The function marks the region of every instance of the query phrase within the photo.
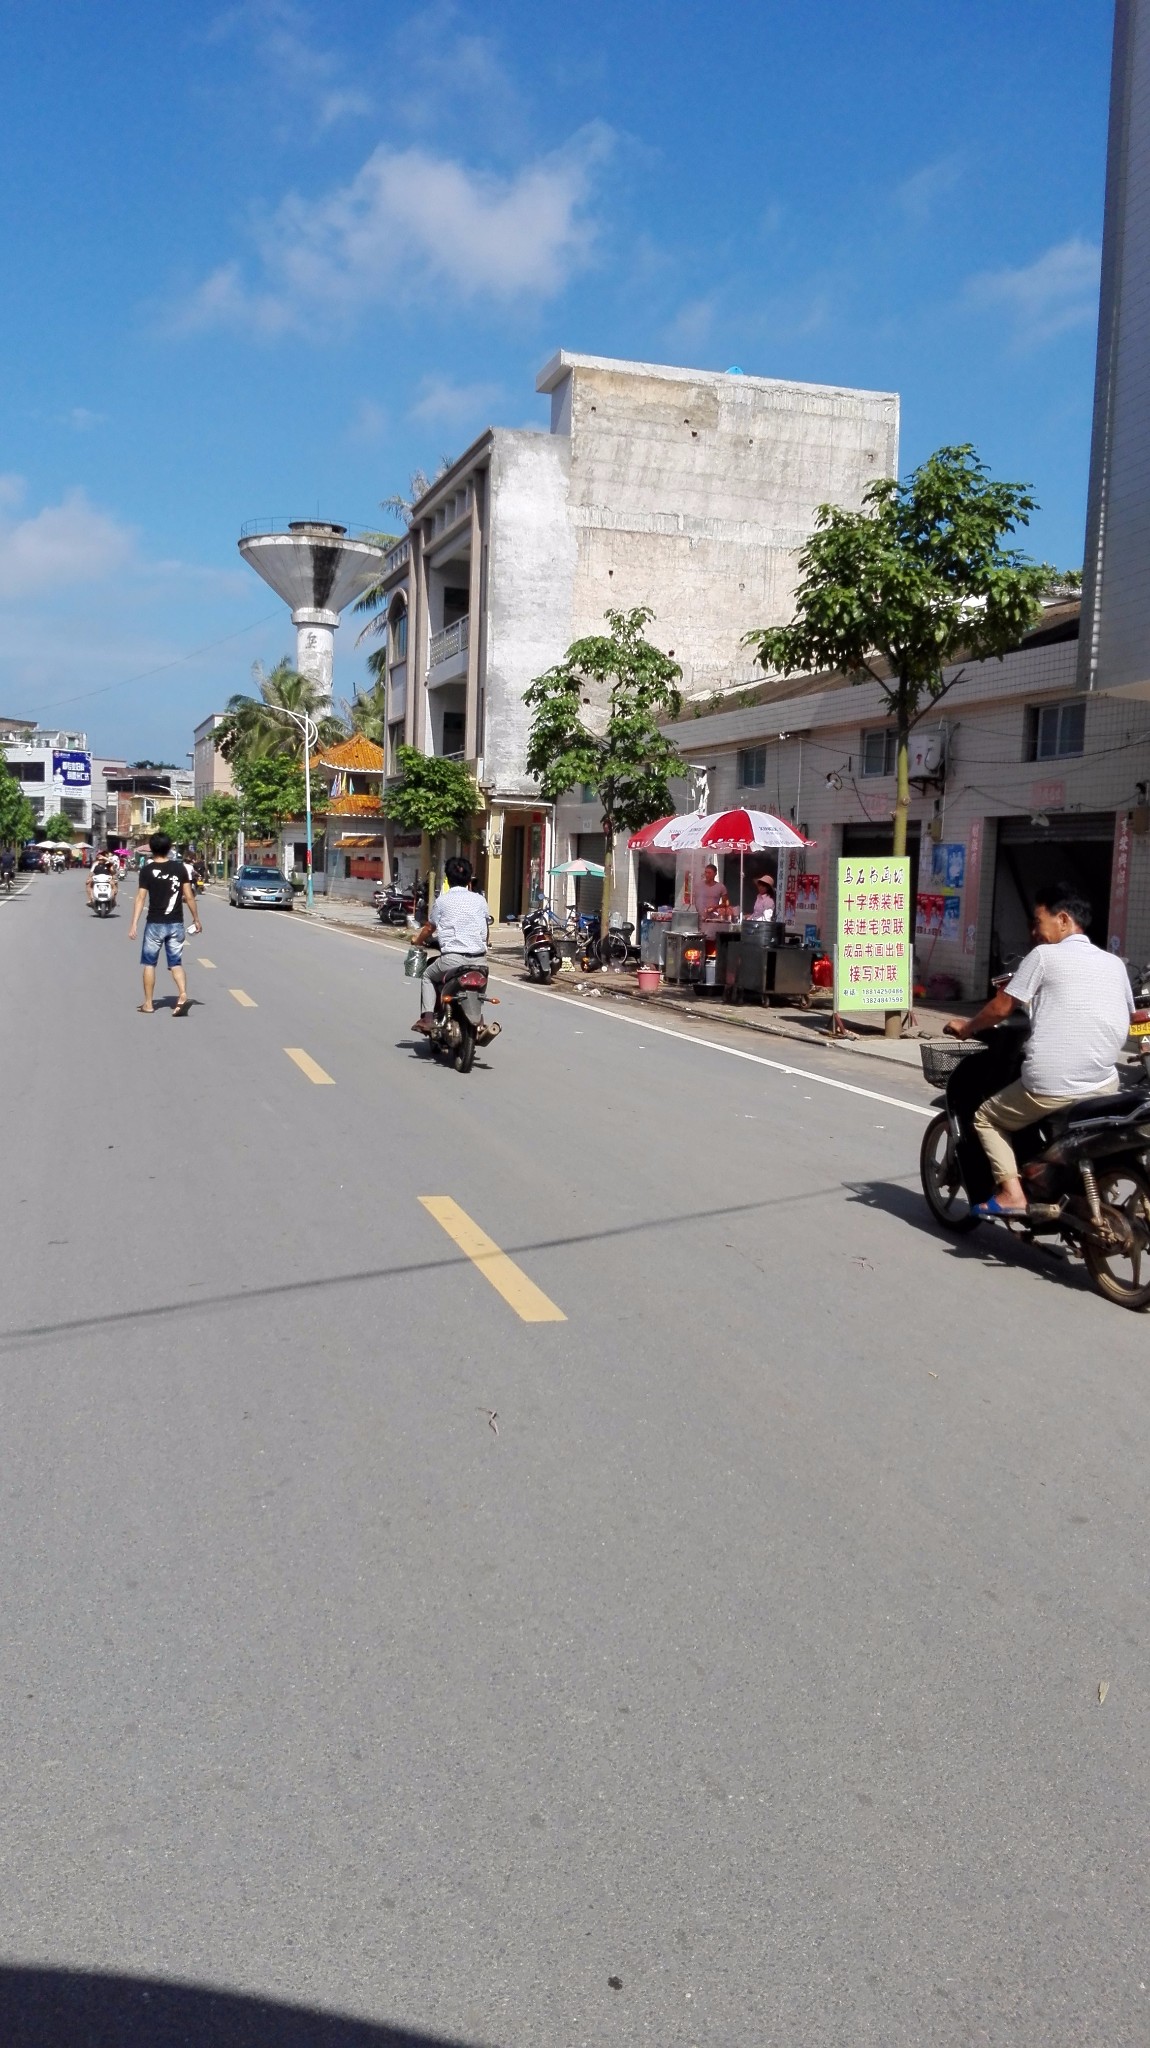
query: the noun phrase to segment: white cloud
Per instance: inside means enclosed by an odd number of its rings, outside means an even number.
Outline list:
[[[968,280],[964,293],[965,304],[976,309],[1001,310],[1010,319],[1014,345],[1021,349],[1036,347],[1067,331],[1094,322],[1097,311],[1100,252],[1096,244],[1074,236],[1050,248],[1028,265],[982,273]]]
[[[334,52],[321,48],[310,38],[308,14],[289,0],[245,0],[213,21],[203,39],[210,44],[242,38],[249,39],[257,58],[278,91],[308,102],[317,128],[321,133],[342,119],[370,114],[373,102],[364,91],[343,81],[343,62]]]
[[[0,595],[19,598],[56,588],[70,590],[78,585],[102,582],[127,568],[136,554],[132,530],[91,503],[82,488],[67,492],[59,504],[47,506],[23,519],[0,516]],[[8,497],[9,508],[20,501]]]
[[[682,349],[697,350],[705,346],[713,332],[718,311],[717,296],[713,294],[686,301],[679,309],[668,330],[672,346]]]
[[[78,432],[86,432],[106,422],[107,414],[81,406],[74,406],[63,415],[61,423],[69,426]]]
[[[227,326],[264,334],[314,330],[348,320],[384,298],[447,290],[466,301],[484,298],[500,301],[553,296],[588,257],[594,230],[585,213],[594,169],[610,147],[608,131],[597,125],[579,134],[566,149],[529,163],[505,178],[417,149],[377,148],[350,182],[315,200],[289,194],[270,218],[255,227],[260,273],[251,283],[238,260],[230,260],[210,275],[169,323],[177,332]]]
[[[502,395],[499,384],[478,382],[461,386],[447,376],[429,375],[422,380],[418,394],[411,408],[411,417],[424,421],[452,425],[466,424],[491,407]]]
[[[0,474],[0,508],[17,506],[22,503],[26,493],[26,479],[15,473]]]
[[[895,203],[912,222],[922,224],[929,220],[938,201],[951,192],[959,182],[964,167],[959,153],[952,153],[924,166],[901,182],[894,190]]]

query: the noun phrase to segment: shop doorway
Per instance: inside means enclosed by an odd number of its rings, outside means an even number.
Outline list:
[[[1104,813],[1055,818],[1047,828],[1023,818],[998,820],[990,967],[991,977],[1011,969],[1032,944],[1031,927],[1035,890],[1053,881],[1065,882],[1090,902],[1092,917],[1089,936],[1099,945],[1106,946],[1109,917],[1115,815]]]
[[[526,826],[521,823],[505,826],[500,897],[500,921],[519,918],[522,910],[526,852]]]
[[[591,876],[576,876],[575,881],[575,897],[577,914],[581,915],[601,915],[603,885],[601,879]],[[601,833],[581,833],[575,838],[576,857],[589,860],[601,866],[605,865],[606,847],[605,834]]]

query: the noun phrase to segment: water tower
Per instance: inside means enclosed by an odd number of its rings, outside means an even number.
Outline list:
[[[317,681],[326,699],[332,697],[334,634],[342,611],[382,575],[384,549],[373,539],[350,537],[347,527],[326,521],[304,520],[285,523],[253,522],[243,533],[238,544],[243,557],[289,606],[297,633],[296,668]]]

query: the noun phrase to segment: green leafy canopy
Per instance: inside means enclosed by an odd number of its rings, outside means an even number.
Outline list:
[[[944,680],[944,670],[961,659],[1001,658],[1033,623],[1053,572],[1005,543],[1005,537],[1026,524],[1037,503],[1026,485],[991,480],[971,444],[942,447],[905,480],[881,479],[868,487],[858,512],[827,504],[819,506],[814,532],[800,555],[794,619],[787,627],[757,629],[746,636],[764,668],[784,674],[836,670],[854,681],[874,680],[905,730],[960,679]]]
[[[383,791],[382,806],[384,814],[409,831],[419,830],[434,842],[450,834],[463,832],[483,804],[474,779],[462,763],[424,754],[413,746],[401,745],[395,754],[400,777]]]
[[[642,606],[628,612],[613,610],[605,614],[610,632],[574,641],[562,661],[530,683],[524,700],[534,713],[525,762],[549,801],[555,801],[580,782],[594,787],[602,807],[608,841],[620,830],[635,830],[673,808],[670,779],[688,773],[686,762],[660,729],[681,711],[681,666],[644,636],[655,613]]]
[[[0,752],[0,847],[14,847],[35,836],[37,820],[31,805],[25,796],[19,782],[8,769],[2,752]]]

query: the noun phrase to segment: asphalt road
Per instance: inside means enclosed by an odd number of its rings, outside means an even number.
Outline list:
[[[142,1017],[127,912],[98,924],[69,875],[0,901],[3,1680],[0,2037],[7,2044],[448,2040],[476,2048],[907,2044],[1143,2044],[1149,2039],[1147,1517],[1150,1322],[1102,1303],[1070,1269],[982,1234],[956,1248],[929,1227],[916,1182],[927,1090],[894,1068],[812,1049],[800,1074],[742,1033],[715,1051],[614,1007],[503,986],[503,1036],[466,1079],[427,1059],[407,1033],[416,1005],[395,950],[292,917],[205,904],[206,933],[188,946],[192,1015]],[[514,1262],[506,1299],[419,1199],[446,1197]],[[158,2029],[170,1980],[247,1996],[213,2013]],[[537,1291],[560,1320],[523,1321],[516,1271]],[[154,1987],[114,2021],[112,1978]],[[288,2025],[275,2001],[348,2019]]]

